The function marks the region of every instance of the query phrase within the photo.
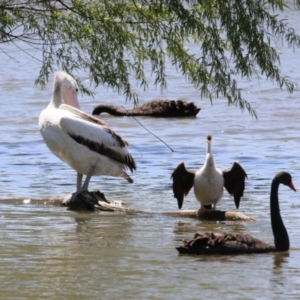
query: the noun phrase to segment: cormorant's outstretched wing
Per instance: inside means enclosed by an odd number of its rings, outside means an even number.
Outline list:
[[[195,173],[187,170],[183,162],[181,162],[173,172],[171,176],[173,180],[173,187],[174,197],[177,198],[178,206],[179,209],[181,209],[183,202],[184,195],[185,196],[187,196],[190,190],[193,186],[194,185],[194,181]]]
[[[243,194],[245,187],[245,180],[247,177],[247,175],[245,171],[242,167],[238,162],[234,162],[231,169],[223,171],[224,182],[224,186],[228,192],[228,193],[234,197],[234,201],[237,209],[239,208],[240,199],[243,195]]]

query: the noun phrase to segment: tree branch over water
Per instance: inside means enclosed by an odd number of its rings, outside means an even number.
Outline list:
[[[292,81],[281,75],[279,54],[274,46],[278,43],[292,47],[300,47],[300,38],[285,20],[279,20],[278,13],[287,8],[287,1],[275,0],[262,1],[250,0],[214,0],[210,1],[194,0],[189,1],[171,0],[114,0],[85,1],[81,0],[55,1],[0,1],[0,48],[2,43],[12,43],[19,40],[42,53],[42,64],[36,84],[45,85],[48,81],[49,75],[60,68],[72,74],[79,70],[88,72],[91,80],[95,86],[104,84],[138,103],[138,96],[133,87],[137,83],[144,89],[148,88],[149,78],[163,90],[168,86],[167,67],[169,61],[199,92],[199,97],[208,98],[211,102],[226,98],[229,105],[236,105],[242,110],[247,110],[256,118],[256,112],[248,101],[243,98],[242,92],[238,85],[238,78],[261,80],[261,78],[275,82],[282,89],[287,89],[291,94],[296,86]],[[294,2],[295,9],[300,8],[300,0]],[[90,95],[90,90],[82,85],[82,90]],[[145,69],[145,65],[151,66],[149,75]],[[192,45],[193,51],[187,45]]]

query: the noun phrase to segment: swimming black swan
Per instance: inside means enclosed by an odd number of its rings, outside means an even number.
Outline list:
[[[270,208],[271,222],[274,238],[274,245],[270,245],[247,234],[237,233],[211,233],[199,234],[197,233],[193,239],[184,241],[184,246],[178,247],[177,250],[183,254],[236,254],[251,253],[280,252],[289,251],[289,239],[288,234],[281,218],[278,199],[278,190],[281,183],[290,187],[292,190],[297,191],[296,190],[292,182],[292,178],[290,174],[286,172],[279,172],[272,181],[270,197]]]
[[[104,112],[108,113],[115,116],[141,116],[164,117],[185,117],[196,116],[200,110],[193,102],[188,102],[180,100],[164,100],[158,99],[147,102],[136,108],[131,110],[126,110],[122,108],[112,105],[106,104],[102,104],[95,107],[92,113],[94,115],[99,115]]]
[[[248,177],[246,173],[239,163],[235,162],[230,170],[223,171],[215,167],[214,159],[211,153],[211,142],[212,138],[209,134],[207,137],[207,152],[205,161],[203,166],[195,172],[187,171],[183,162],[181,162],[174,171],[170,177],[173,178],[173,187],[174,197],[177,198],[178,208],[181,209],[183,202],[184,196],[187,196],[191,188],[194,186],[194,191],[196,198],[201,205],[197,215],[200,216],[209,209],[216,209],[216,205],[223,195],[223,188],[225,187],[229,194],[233,195],[236,208],[239,208],[240,198],[242,197],[245,186],[245,179]]]

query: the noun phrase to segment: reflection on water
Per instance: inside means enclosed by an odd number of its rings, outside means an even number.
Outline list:
[[[278,273],[282,273],[282,268],[284,264],[288,263],[288,259],[290,255],[289,253],[275,253],[273,258],[274,264],[273,271],[274,269],[274,274]]]
[[[223,100],[216,100],[212,107],[207,99],[201,100],[195,90],[170,68],[172,79],[165,97],[169,99],[185,98],[196,103],[202,109],[196,118],[180,119],[155,119],[144,117],[137,118],[141,123],[170,146],[173,152],[143,128],[132,117],[117,118],[106,115],[100,117],[131,143],[130,150],[137,161],[138,169],[133,176],[134,184],[130,185],[124,179],[108,177],[93,177],[89,187],[102,190],[108,199],[126,201],[129,207],[152,212],[177,210],[177,203],[172,194],[170,175],[180,161],[184,161],[188,169],[195,169],[202,165],[205,157],[207,133],[213,135],[212,149],[218,168],[227,169],[237,159],[248,173],[245,195],[241,201],[240,210],[255,218],[256,222],[209,222],[156,215],[130,215],[106,213],[74,213],[57,206],[45,205],[46,199],[71,193],[75,189],[76,173],[51,154],[43,142],[38,130],[38,117],[51,98],[52,82],[43,91],[32,86],[39,68],[20,52],[19,64],[0,55],[6,62],[6,72],[0,75],[0,121],[1,137],[0,152],[1,196],[0,231],[1,237],[0,254],[0,295],[2,299],[119,299],[205,299],[222,295],[222,299],[277,299],[282,295],[287,299],[297,299],[300,291],[299,261],[300,241],[298,231],[299,207],[298,194],[281,185],[279,192],[281,212],[290,237],[291,249],[288,254],[271,254],[232,256],[179,256],[174,247],[182,244],[183,238],[191,238],[196,232],[221,231],[247,232],[269,243],[273,243],[269,212],[269,193],[271,181],[276,172],[286,170],[292,174],[295,186],[300,190],[299,135],[299,110],[300,102],[297,92],[291,95],[281,91],[271,83],[241,81],[241,86],[246,97],[257,111],[259,120],[252,119],[247,113],[242,113],[235,107],[228,107]],[[82,110],[89,112],[101,102],[131,107],[132,103],[123,104],[125,99],[100,86],[96,91],[95,100],[85,96],[80,97]],[[300,53],[293,53],[292,49],[282,49],[282,72],[298,82],[300,77],[294,66],[298,64]],[[226,192],[218,207],[223,210],[234,210],[234,203]],[[199,206],[191,191],[184,203],[184,209],[197,209]],[[158,90],[153,89],[143,94],[143,101],[161,97]],[[5,201],[15,199],[41,199],[40,204]],[[298,12],[292,12],[289,16],[298,20]]]

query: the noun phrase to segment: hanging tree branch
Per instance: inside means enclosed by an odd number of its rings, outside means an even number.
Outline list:
[[[199,97],[206,97],[212,102],[219,98],[226,98],[229,105],[236,105],[242,110],[246,109],[255,117],[256,113],[247,100],[243,98],[242,92],[238,85],[238,78],[272,80],[282,89],[287,89],[291,94],[295,87],[293,82],[281,74],[279,55],[275,47],[276,43],[286,44],[291,47],[299,48],[300,38],[285,20],[281,20],[276,12],[286,9],[289,2],[278,0],[257,1],[253,0],[215,0],[211,1],[193,0],[189,1],[171,0],[141,0],[89,1],[85,0],[61,1],[17,1],[7,0],[0,3],[0,43],[10,43],[19,40],[33,47],[42,53],[42,65],[36,83],[42,85],[46,84],[51,73],[57,69],[63,69],[71,73],[81,70],[88,72],[91,80],[96,86],[104,84],[125,95],[127,99],[138,101],[138,96],[131,85],[138,83],[144,90],[148,88],[148,77],[152,74],[153,82],[163,90],[167,87],[167,64],[168,60],[199,92]],[[298,10],[300,6],[300,0],[296,0],[294,4]],[[90,89],[82,85],[83,91],[90,94]],[[189,50],[188,45],[193,45],[193,51]],[[150,64],[150,75],[147,69]]]

